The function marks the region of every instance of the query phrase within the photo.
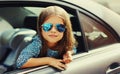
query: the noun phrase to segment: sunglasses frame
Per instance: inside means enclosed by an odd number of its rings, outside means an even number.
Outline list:
[[[53,24],[51,23],[45,23],[41,25],[44,31],[47,32],[51,30],[53,26]],[[62,24],[55,24],[56,30],[60,32],[65,32],[66,28],[66,26]]]

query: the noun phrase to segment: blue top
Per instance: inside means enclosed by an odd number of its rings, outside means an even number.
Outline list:
[[[27,60],[33,57],[37,58],[39,55],[41,47],[41,41],[39,37],[37,36],[36,35],[33,39],[32,43],[27,46],[27,47],[23,49],[18,58],[16,63],[16,67],[19,68],[25,63],[27,62]],[[59,56],[58,51],[53,50],[49,49],[48,49],[47,53],[47,57],[52,57],[57,58]],[[74,49],[74,53],[76,53],[77,50],[74,46],[73,51]]]

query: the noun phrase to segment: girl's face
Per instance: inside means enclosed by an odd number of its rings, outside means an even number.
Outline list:
[[[54,45],[59,41],[62,39],[64,32],[59,32],[59,30],[57,30],[56,25],[58,24],[62,24],[60,25],[64,26],[63,19],[57,16],[53,15],[54,16],[50,16],[45,20],[42,26],[42,35],[45,40],[46,40],[48,45],[53,44]],[[49,30],[46,28],[44,28],[48,30],[48,31],[45,31],[43,28],[44,23],[45,24],[48,25],[52,24],[50,25],[52,25],[51,29],[49,29]],[[51,26],[47,26],[49,27]],[[46,24],[46,23],[47,23],[48,24]]]

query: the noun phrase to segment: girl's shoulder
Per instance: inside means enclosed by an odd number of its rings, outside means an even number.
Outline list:
[[[41,39],[39,35],[35,35],[37,36],[34,36],[32,40],[35,41],[40,42],[41,44]]]

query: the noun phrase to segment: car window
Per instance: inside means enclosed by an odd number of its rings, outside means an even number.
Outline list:
[[[41,7],[23,7],[26,9],[30,11],[38,16],[39,16],[40,13],[42,9],[45,9]]]
[[[111,32],[101,24],[89,17],[88,16],[81,13],[79,15],[81,24],[83,28],[84,33],[86,42],[88,47],[88,49],[92,50],[92,49],[107,45],[112,44],[117,42],[116,38],[115,38]]]
[[[23,7],[26,9],[30,11],[38,16],[39,16],[39,15],[41,12],[42,9],[43,11],[44,7]],[[71,18],[72,17],[75,15],[69,14]]]

